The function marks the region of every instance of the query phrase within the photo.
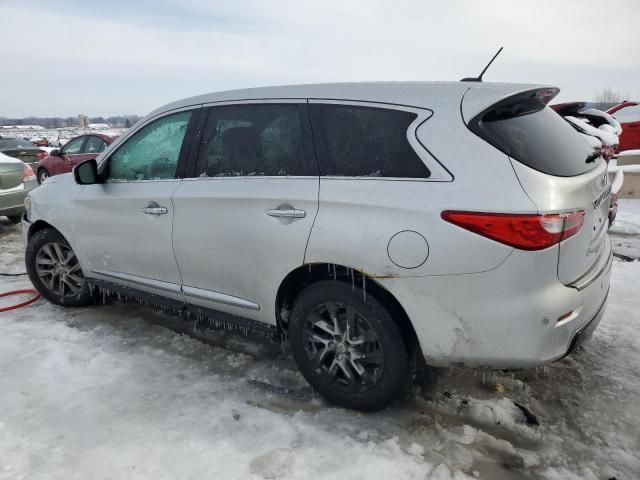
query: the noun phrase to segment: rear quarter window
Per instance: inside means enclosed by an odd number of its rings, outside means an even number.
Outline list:
[[[431,175],[429,170],[411,146],[407,137],[407,130],[417,116],[415,113],[398,110],[372,107],[332,104],[311,104],[312,124],[320,161],[321,174],[327,176],[372,177],[427,178]]]

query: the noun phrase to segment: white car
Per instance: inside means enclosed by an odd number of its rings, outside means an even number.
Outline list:
[[[561,358],[590,336],[602,316],[608,292],[612,255],[606,227],[610,188],[606,163],[572,127],[546,105],[558,89],[540,86],[457,82],[453,83],[362,83],[288,86],[223,92],[181,100],[156,110],[122,136],[95,160],[76,165],[73,173],[50,178],[27,198],[23,229],[27,243],[26,264],[32,283],[50,302],[65,306],[89,305],[95,301],[93,286],[147,299],[211,318],[214,323],[286,337],[300,369],[311,385],[333,403],[369,411],[387,406],[409,386],[418,359],[433,365],[463,365],[500,367],[535,367]]]

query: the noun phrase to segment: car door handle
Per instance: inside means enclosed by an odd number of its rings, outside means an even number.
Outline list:
[[[150,206],[142,209],[142,213],[150,215],[158,215],[167,214],[169,210],[165,207],[154,206]]]
[[[272,209],[267,211],[266,214],[272,217],[287,218],[304,218],[306,215],[306,211],[298,209],[292,208],[294,209]]]

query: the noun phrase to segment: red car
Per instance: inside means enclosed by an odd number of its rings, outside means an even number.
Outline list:
[[[49,147],[50,145],[49,141],[45,138],[38,138],[36,139],[31,139],[31,143],[36,146],[39,147]]]
[[[97,157],[99,153],[106,149],[117,137],[101,134],[87,134],[76,137],[67,143],[60,150],[55,149],[50,152],[49,156],[43,159],[38,163],[37,172],[37,179],[40,184],[48,177],[64,173],[70,172],[75,165],[89,159],[93,159]]]
[[[623,130],[620,136],[620,143],[618,149],[619,152],[627,150],[631,150],[640,149],[640,103],[625,101],[609,109],[607,112],[619,121]]]

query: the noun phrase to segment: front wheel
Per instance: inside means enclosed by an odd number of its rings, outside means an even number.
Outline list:
[[[48,171],[44,168],[42,168],[38,170],[37,178],[38,184],[42,184],[50,175]]]
[[[42,296],[54,304],[64,306],[85,306],[93,303],[93,296],[85,279],[77,258],[68,242],[58,231],[51,229],[46,229],[37,232],[29,239],[25,255],[25,260],[28,276],[35,287]]]
[[[400,330],[389,311],[378,300],[349,284],[337,281],[322,281],[307,287],[297,298],[290,316],[288,332],[292,353],[301,371],[309,383],[321,394],[331,402],[347,408],[364,411],[374,411],[388,406],[403,394],[412,377],[410,355]]]

